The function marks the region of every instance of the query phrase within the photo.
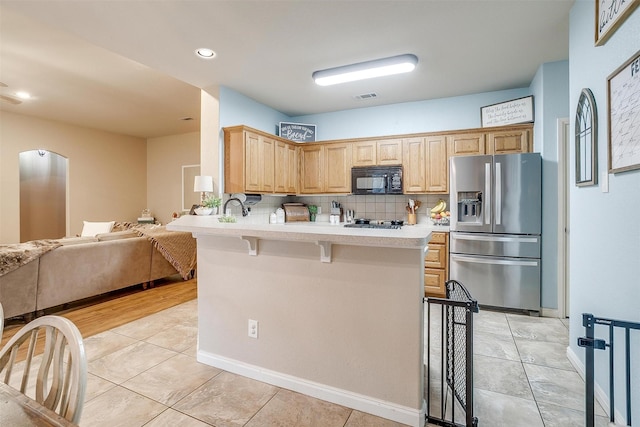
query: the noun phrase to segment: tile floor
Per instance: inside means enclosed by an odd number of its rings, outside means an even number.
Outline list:
[[[88,338],[85,342],[89,372],[87,396],[81,423],[81,427],[118,426],[214,426],[218,427],[247,426],[387,427],[399,424],[210,367],[196,361],[197,304],[194,300]],[[561,426],[583,426],[584,384],[565,356],[568,339],[567,323],[558,319],[538,318],[486,311],[482,311],[475,316],[475,413],[481,426]],[[607,419],[601,415],[596,425],[607,426]]]

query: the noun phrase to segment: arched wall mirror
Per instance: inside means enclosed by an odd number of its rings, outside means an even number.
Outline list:
[[[576,177],[575,181],[577,186],[597,185],[597,113],[595,100],[591,91],[587,88],[582,90],[577,106],[575,122],[575,163]]]
[[[66,217],[67,179],[68,159],[56,153],[42,149],[19,152],[20,196],[20,242],[42,239],[56,239],[66,236]]]

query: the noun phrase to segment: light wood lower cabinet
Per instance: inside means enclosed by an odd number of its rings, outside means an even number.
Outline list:
[[[445,232],[433,232],[431,239],[428,245],[428,251],[425,257],[425,265],[424,284],[425,296],[440,297],[445,297],[446,292],[445,283],[449,275],[448,261],[449,255],[449,234]]]

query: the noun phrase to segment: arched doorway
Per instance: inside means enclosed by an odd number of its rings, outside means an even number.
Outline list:
[[[20,242],[41,239],[54,239],[64,237],[66,233],[66,195],[67,169],[68,159],[56,153],[45,150],[40,149],[21,152],[19,156],[20,184]]]

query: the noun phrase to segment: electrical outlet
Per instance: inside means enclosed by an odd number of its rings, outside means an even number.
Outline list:
[[[248,322],[248,336],[252,338],[258,338],[258,321],[256,320],[249,319]]]

